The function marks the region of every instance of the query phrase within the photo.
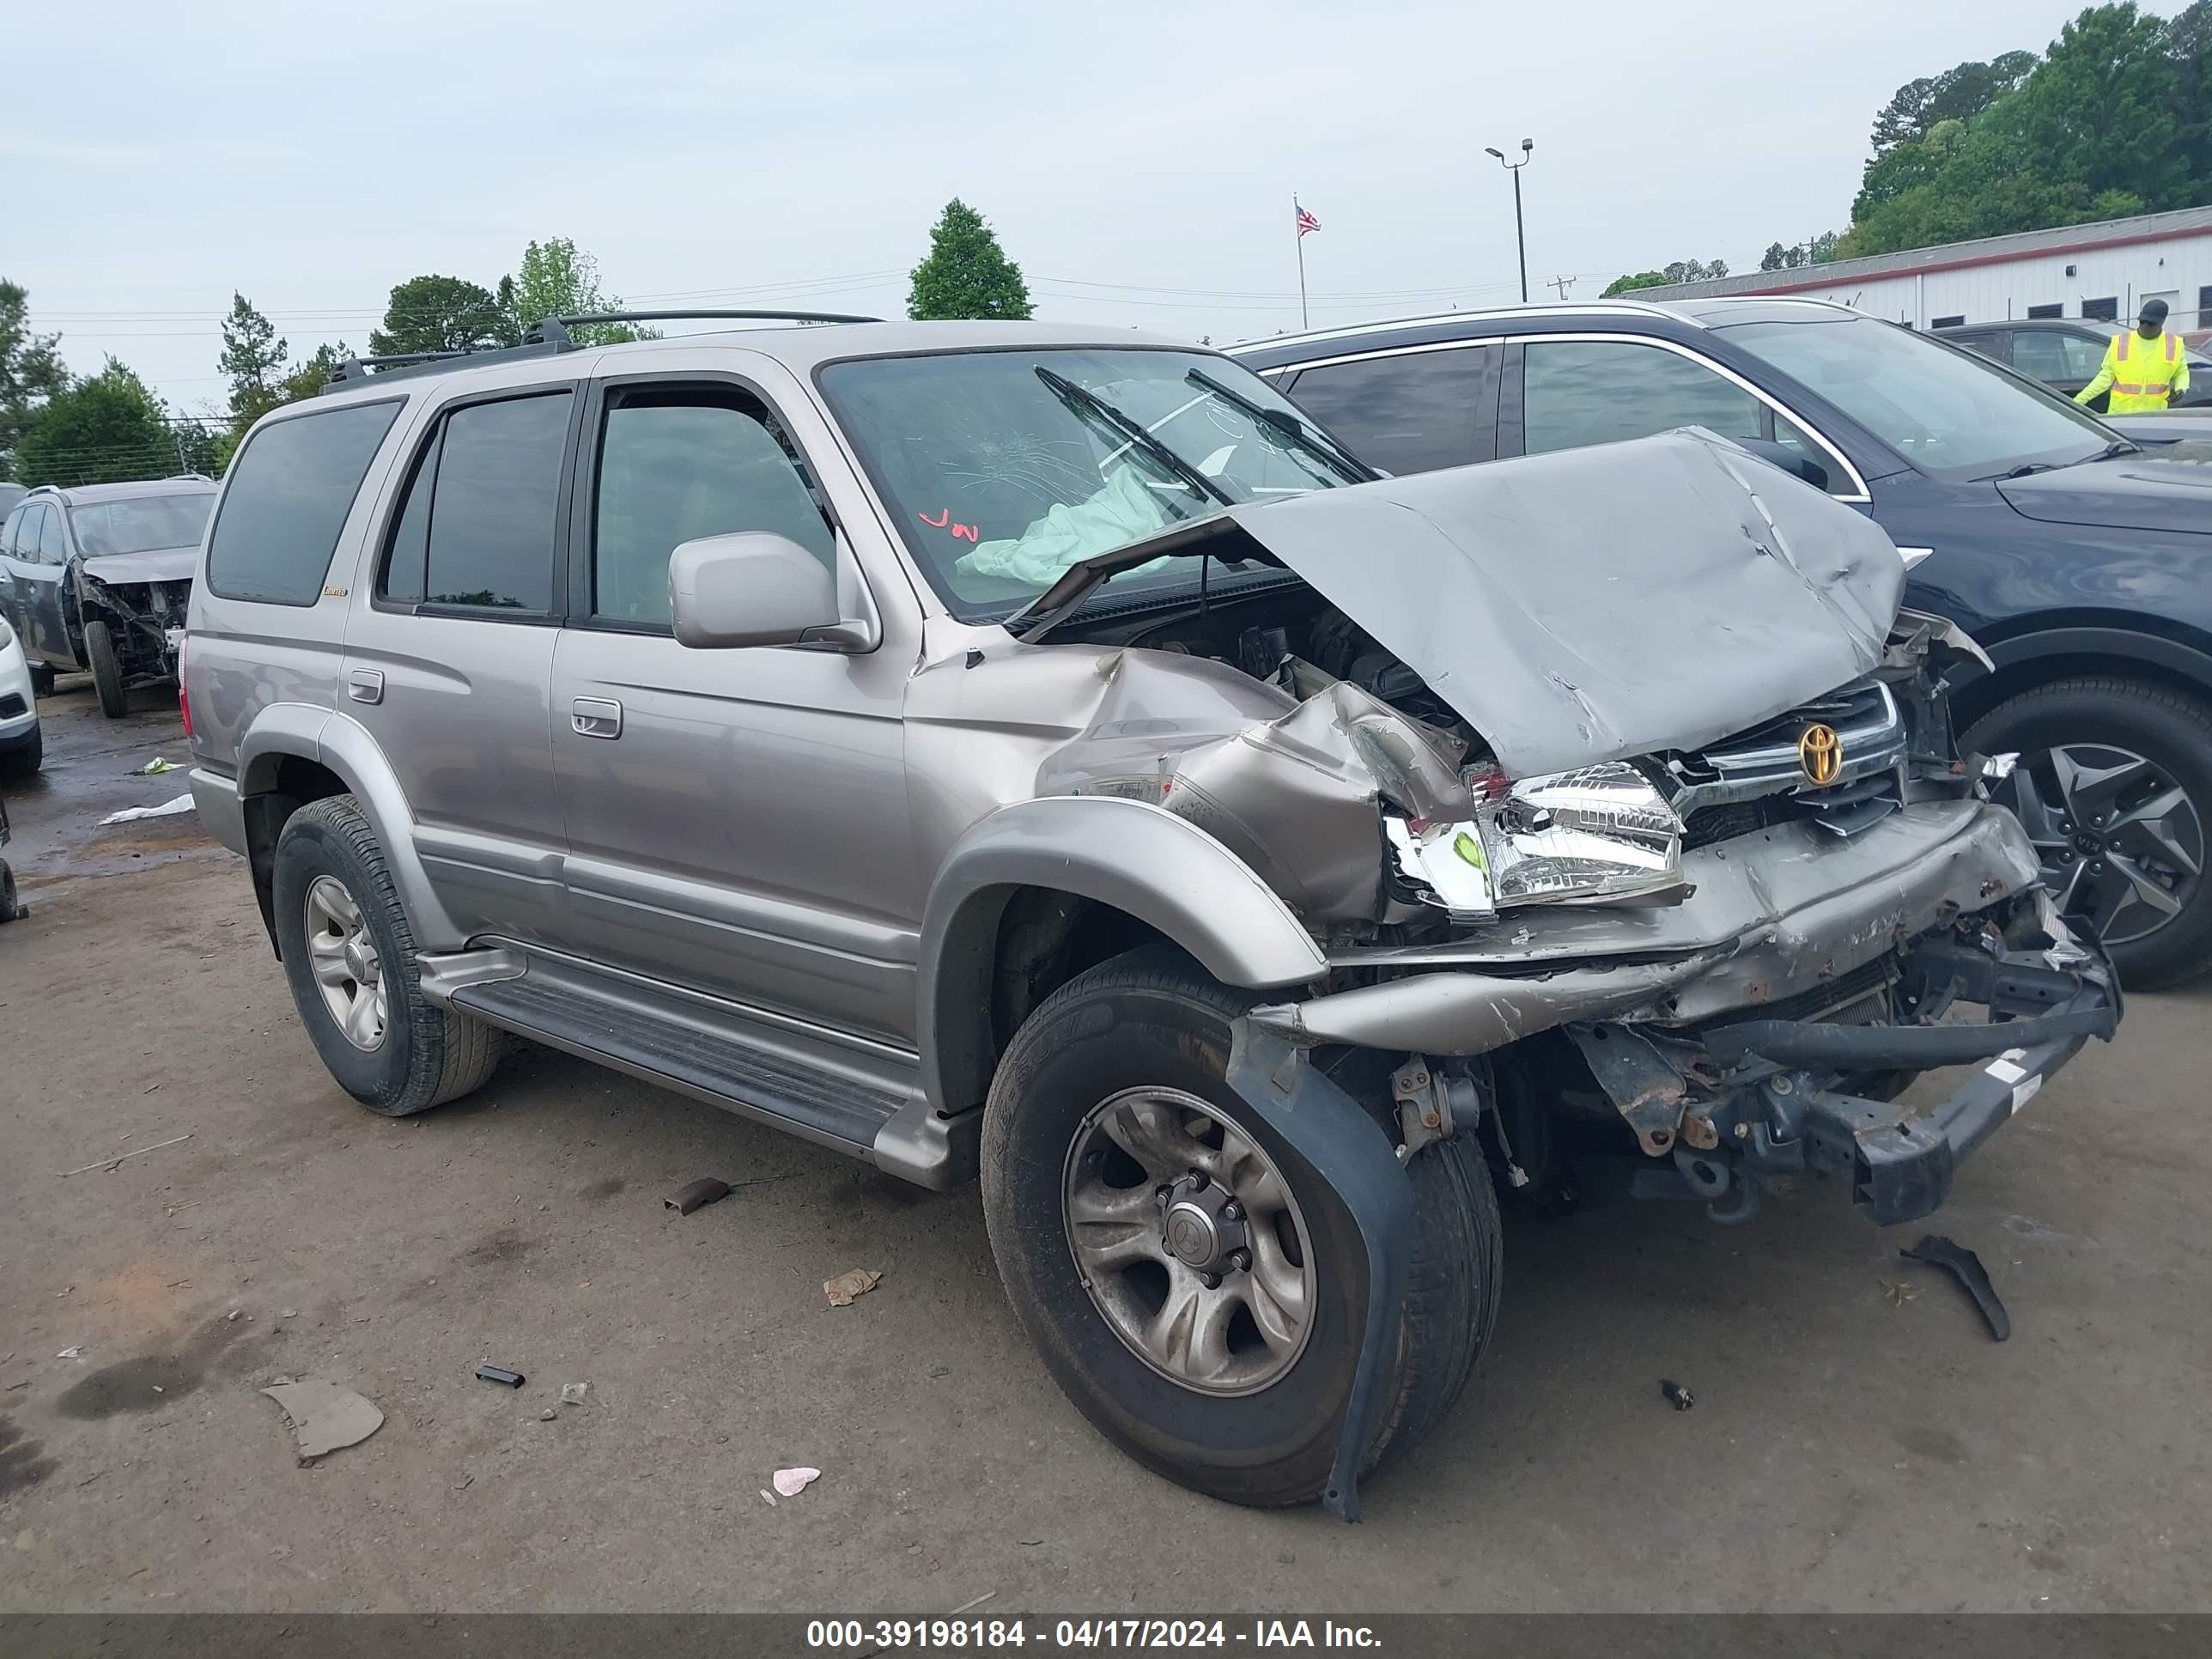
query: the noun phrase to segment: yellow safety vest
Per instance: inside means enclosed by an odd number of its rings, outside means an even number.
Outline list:
[[[2165,410],[2173,396],[2187,392],[2190,381],[2187,352],[2176,334],[2164,331],[2157,339],[2145,341],[2132,328],[2115,337],[2110,343],[2098,374],[2075,398],[2085,404],[2109,386],[2111,392],[2108,413],[2120,415]]]

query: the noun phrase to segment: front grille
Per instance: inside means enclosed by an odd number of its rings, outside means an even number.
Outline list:
[[[0,696],[0,719],[17,717],[25,713],[27,706],[21,695],[10,693]]]
[[[1790,821],[1811,821],[1840,836],[1854,835],[1896,809],[1900,802],[1899,773],[1909,755],[1909,735],[1905,718],[1886,684],[1867,680],[1799,707],[1702,750],[1672,753],[1658,757],[1670,788],[1670,801],[1686,823],[1685,848],[1693,848]],[[1814,787],[1805,775],[1797,745],[1806,731],[1817,722],[1836,732],[1842,753],[1838,778],[1828,786]]]

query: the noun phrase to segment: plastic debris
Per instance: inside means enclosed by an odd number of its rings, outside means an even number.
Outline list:
[[[156,757],[143,767],[136,769],[136,775],[160,775],[178,769],[175,764],[162,757]]]
[[[270,1387],[260,1390],[282,1406],[295,1429],[299,1459],[303,1463],[365,1440],[383,1425],[384,1416],[380,1408],[358,1393],[331,1382],[318,1380]]]
[[[771,1507],[775,1507],[776,1500],[773,1494],[764,1488],[758,1489],[759,1494],[767,1503]]]
[[[194,810],[193,798],[190,792],[155,806],[126,808],[111,814],[99,821],[99,828],[142,819],[181,815]]]
[[[665,1206],[682,1215],[686,1215],[729,1195],[733,1189],[729,1184],[716,1178],[704,1177],[692,1182],[665,1199]]]
[[[475,1374],[477,1378],[501,1384],[518,1389],[522,1387],[526,1380],[524,1374],[509,1369],[489,1364],[483,1364],[477,1368]]]
[[[556,1420],[558,1415],[555,1409],[550,1407],[540,1411],[538,1420],[542,1422],[550,1422]]]
[[[1944,1268],[1953,1274],[1977,1305],[1995,1341],[2007,1341],[2010,1334],[2008,1315],[1978,1255],[1944,1236],[1930,1234],[1923,1237],[1915,1246],[1900,1253],[1903,1258]]]
[[[1693,1408],[1696,1402],[1694,1395],[1692,1390],[1670,1380],[1661,1379],[1660,1390],[1663,1397],[1678,1411],[1686,1412]]]
[[[193,1137],[188,1133],[169,1139],[142,1147],[66,1171],[59,1172],[61,1179],[96,1170],[111,1169],[126,1159],[179,1144]]]
[[[585,1403],[589,1391],[589,1384],[586,1382],[574,1382],[562,1385],[560,1397],[562,1405],[579,1405]]]
[[[775,1471],[771,1480],[776,1493],[786,1498],[795,1498],[807,1486],[820,1478],[822,1472],[817,1468],[800,1467]]]
[[[883,1276],[879,1270],[855,1268],[824,1282],[823,1288],[830,1305],[834,1307],[850,1306],[857,1297],[868,1292],[877,1286]]]
[[[69,1347],[58,1353],[57,1358],[70,1359],[82,1358],[84,1348],[80,1345]]]

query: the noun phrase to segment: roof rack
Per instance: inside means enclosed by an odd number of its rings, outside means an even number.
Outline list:
[[[769,309],[685,309],[610,312],[542,319],[527,328],[521,345],[398,354],[365,357],[349,356],[337,364],[320,392],[351,387],[373,374],[376,380],[430,374],[579,349],[571,331],[580,326],[677,320],[748,320],[825,324],[872,323],[884,319],[863,314]]]

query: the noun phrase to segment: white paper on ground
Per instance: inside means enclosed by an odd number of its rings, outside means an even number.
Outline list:
[[[133,820],[179,815],[193,810],[193,798],[189,792],[155,806],[123,809],[100,820],[100,827]]]

